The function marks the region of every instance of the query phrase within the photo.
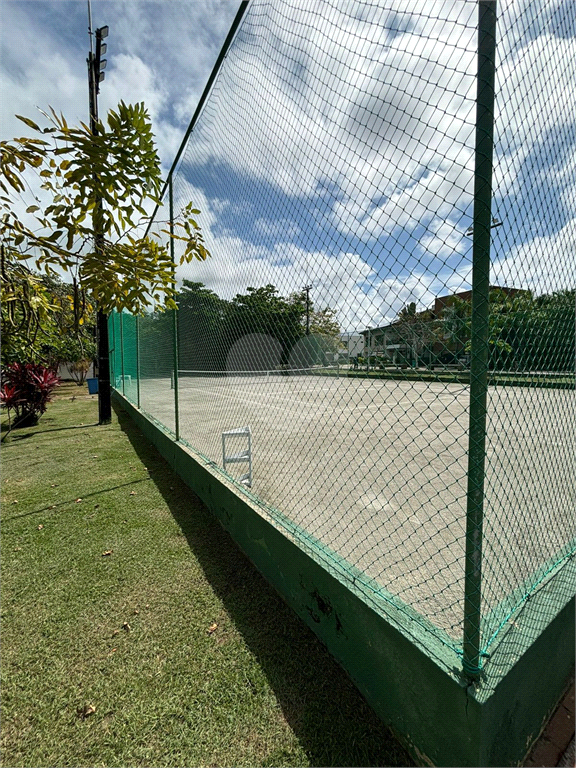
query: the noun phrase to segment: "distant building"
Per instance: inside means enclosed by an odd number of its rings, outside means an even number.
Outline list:
[[[397,364],[410,357],[410,347],[406,340],[399,334],[399,323],[396,321],[385,326],[365,330],[361,332],[363,340],[363,347],[367,355],[375,355],[384,357],[393,364]]]
[[[459,299],[463,301],[472,301],[472,291],[469,290],[436,298],[434,304],[433,312],[436,317],[440,316],[444,308],[451,305],[455,299]],[[529,293],[524,289],[496,286],[490,286],[490,290],[496,289],[509,296],[514,297],[515,295]]]
[[[364,342],[365,355],[377,355],[394,365],[401,364],[419,365],[420,360],[429,363],[436,357],[445,352],[449,357],[453,352],[445,344],[435,341],[431,329],[431,324],[441,319],[444,310],[458,299],[465,302],[472,302],[472,291],[468,290],[435,298],[433,308],[414,313],[413,322],[408,323],[397,320],[387,325],[368,329],[361,332]],[[524,289],[490,286],[490,290],[496,289],[511,297],[528,292]]]
[[[355,357],[364,353],[365,339],[362,333],[342,333],[340,336],[342,342],[345,346],[347,350],[347,354],[349,358]]]

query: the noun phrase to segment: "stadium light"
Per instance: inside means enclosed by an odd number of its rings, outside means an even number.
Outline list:
[[[103,26],[105,27],[98,28],[95,33],[96,39],[96,51],[93,57],[92,64],[94,72],[94,81],[96,85],[96,94],[99,94],[99,83],[105,79],[105,74],[103,70],[106,68],[107,60],[101,58],[107,49],[107,45],[102,43],[102,40],[108,36],[109,32],[109,26]]]

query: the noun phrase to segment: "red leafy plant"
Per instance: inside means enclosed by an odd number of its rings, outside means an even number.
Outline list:
[[[54,390],[60,383],[60,378],[51,370],[39,364],[24,364],[15,362],[4,369],[2,376],[2,385],[0,389],[0,403],[8,409],[9,417],[12,410],[15,414],[15,418],[11,428],[34,426],[47,408],[47,404],[51,401]]]

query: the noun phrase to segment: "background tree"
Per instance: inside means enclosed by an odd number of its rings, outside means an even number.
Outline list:
[[[429,360],[433,346],[437,339],[437,329],[433,313],[429,310],[418,312],[415,302],[411,302],[400,310],[394,327],[398,338],[410,351],[410,362],[418,367],[421,357],[426,356]]]
[[[224,325],[228,303],[201,283],[184,280],[182,287],[177,296],[178,314],[179,368],[191,370],[224,370],[228,346],[226,342]]]
[[[328,308],[318,311],[310,307],[310,337],[306,337],[306,297],[304,292],[294,293],[284,298],[273,284],[258,287],[248,287],[245,293],[239,293],[231,300],[224,300],[202,283],[185,280],[177,295],[178,319],[179,364],[182,369],[197,370],[225,370],[230,363],[229,356],[234,349],[234,365],[252,365],[259,368],[268,366],[274,368],[281,364],[293,367],[302,367],[324,361],[328,352],[337,351],[340,345],[340,328],[335,318],[336,312]],[[148,321],[145,328],[154,346],[155,338],[170,339],[169,321],[159,317],[154,322]],[[310,350],[306,351],[306,338],[310,339]],[[271,342],[266,345],[264,336]]]
[[[279,295],[278,290],[275,286],[269,284],[260,288],[248,287],[246,294],[237,294],[226,307],[225,320],[225,334],[226,344],[230,347],[242,338],[251,334],[261,334],[275,339],[282,346],[281,364],[289,364],[290,350],[305,333],[303,322],[306,310],[305,305],[293,297],[286,298]]]
[[[2,311],[2,363],[4,367],[13,362],[43,364],[56,371],[61,363],[73,364],[77,368],[78,378],[83,379],[96,354],[96,321],[95,310],[84,292],[64,282],[54,275],[36,275],[17,259],[7,262],[4,258],[3,265],[1,313]]]
[[[535,302],[540,322],[539,330],[534,345],[534,351],[540,362],[541,370],[573,372],[576,358],[576,335],[575,331],[576,309],[576,289],[567,289],[538,297]]]
[[[512,293],[500,288],[491,288],[489,296],[489,365],[491,369],[498,370],[571,372],[574,368],[575,322],[575,290],[565,290],[539,296],[535,298],[528,289]],[[455,297],[444,307],[438,321],[439,337],[447,350],[457,356],[470,351],[471,328],[471,302]]]
[[[0,244],[0,273],[2,340],[1,353],[3,366],[12,362],[39,362],[44,337],[52,331],[51,313],[54,308],[48,292],[39,275],[35,274],[27,265],[19,260],[13,249],[4,244]]]
[[[62,364],[67,364],[72,375],[79,384],[83,383],[90,366],[97,356],[96,333],[96,309],[85,290],[73,284],[66,283],[54,275],[43,275],[41,280],[51,299],[52,307],[50,318],[53,331],[48,339],[42,343],[42,358],[55,368]]]
[[[511,295],[494,288],[490,293],[490,337],[491,351],[490,364],[491,368],[503,370],[570,372],[574,371],[575,319],[576,290],[566,290],[542,295],[534,298],[529,290]]]
[[[445,350],[451,352],[456,359],[468,354],[471,331],[471,302],[455,296],[443,307],[438,324],[438,338]]]

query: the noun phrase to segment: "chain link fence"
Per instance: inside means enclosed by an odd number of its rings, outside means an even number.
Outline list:
[[[575,280],[576,270],[576,24],[572,9],[562,2],[398,2],[253,0],[237,29],[184,142],[151,230],[157,237],[191,200],[198,209],[211,259],[179,269],[179,311],[111,318],[112,385],[175,436],[220,468],[277,523],[303,542],[316,540],[328,559],[336,558],[367,597],[376,592],[463,656],[464,669],[472,678],[533,592],[544,584],[571,593],[561,573],[575,552],[576,518]]]

